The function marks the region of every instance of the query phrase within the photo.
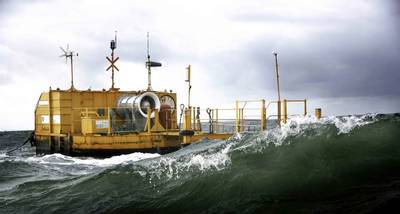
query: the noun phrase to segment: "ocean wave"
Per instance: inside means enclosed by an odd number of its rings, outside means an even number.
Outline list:
[[[0,208],[5,212],[41,213],[50,210],[57,212],[105,213],[132,212],[176,212],[180,213],[195,212],[276,212],[330,212],[339,210],[344,213],[377,210],[385,202],[396,199],[400,193],[400,183],[398,169],[400,165],[399,145],[400,120],[398,115],[379,115],[370,114],[361,116],[327,117],[318,120],[313,117],[300,117],[291,119],[279,129],[274,129],[262,132],[234,134],[229,140],[214,140],[204,139],[175,152],[165,155],[137,153],[102,159],[71,157],[56,154],[39,157],[1,157],[9,160],[3,169],[11,171],[1,178],[4,186],[18,184],[14,188],[0,191]],[[23,177],[19,181],[12,175]],[[85,175],[75,176],[84,171]],[[19,175],[18,170],[25,170]]]

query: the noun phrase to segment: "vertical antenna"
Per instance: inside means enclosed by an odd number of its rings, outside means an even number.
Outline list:
[[[150,91],[152,91],[151,82],[151,63],[150,58],[149,43],[149,32],[147,32],[147,60],[148,76],[148,86],[147,90]]]
[[[115,29],[115,41],[114,39],[115,43],[115,47],[117,47],[117,31]]]
[[[275,50],[273,53],[275,61],[275,66],[277,81],[277,90],[278,94],[277,111],[277,115],[278,127],[281,127],[281,101],[280,92],[279,75],[279,71],[278,58],[278,54]]]
[[[187,69],[187,80],[184,81],[188,82],[188,106],[190,109],[190,101],[191,87],[192,89],[191,82],[191,67],[190,63],[186,69]]]
[[[152,87],[151,86],[151,67],[161,67],[162,65],[162,64],[158,62],[154,62],[150,60],[149,42],[149,32],[147,32],[147,59],[146,66],[148,70],[148,86],[147,91],[153,91]]]
[[[273,53],[275,60],[275,67],[277,79],[277,85],[278,97],[278,101],[282,100],[280,98],[280,89],[279,74],[278,56],[278,53],[277,52],[273,52]]]
[[[148,61],[150,61],[150,57],[149,46],[149,32],[147,32],[147,55]]]

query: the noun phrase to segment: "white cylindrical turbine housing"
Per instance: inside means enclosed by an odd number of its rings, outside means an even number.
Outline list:
[[[145,92],[145,93],[138,95],[125,95],[118,98],[117,103],[117,107],[122,108],[129,108],[133,110],[134,112],[139,113],[142,117],[147,117],[147,110],[149,106],[151,110],[156,109],[160,110],[160,100],[156,94],[152,92]],[[154,119],[154,112],[152,112],[150,116]]]

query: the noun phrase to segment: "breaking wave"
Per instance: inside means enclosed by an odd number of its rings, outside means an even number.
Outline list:
[[[215,140],[203,139],[176,152],[161,156],[157,154],[135,153],[103,159],[83,157],[71,157],[58,154],[36,156],[31,148],[25,146],[20,153],[6,156],[5,151],[20,142],[26,134],[10,133],[1,135],[0,160],[0,210],[9,213],[46,213],[50,212],[81,213],[133,213],[156,212],[171,213],[175,212],[194,213],[202,212],[209,213],[232,212],[244,213],[265,212],[363,212],[384,211],[399,203],[400,195],[400,125],[400,116],[396,114],[385,115],[379,114],[369,114],[356,116],[328,117],[317,120],[313,117],[299,117],[290,119],[281,129],[273,129],[261,132],[236,134],[227,140]]]

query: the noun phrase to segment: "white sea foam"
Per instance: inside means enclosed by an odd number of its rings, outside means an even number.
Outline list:
[[[231,162],[231,160],[228,154],[228,152],[230,149],[231,145],[228,145],[227,147],[223,149],[219,152],[207,155],[202,155],[200,154],[192,156],[188,163],[186,163],[182,166],[187,169],[193,166],[195,166],[202,171],[214,168],[214,169],[219,170],[223,169],[225,166]]]
[[[305,127],[309,127],[313,125],[330,124],[334,124],[338,130],[338,134],[346,134],[352,131],[354,128],[363,126],[372,123],[376,121],[376,114],[367,114],[360,116],[353,116],[355,115],[339,117],[335,116],[330,116],[319,119],[313,116],[300,116],[288,119],[287,123],[282,125],[282,129],[281,127],[283,138],[291,134],[297,134],[301,132]]]
[[[288,119],[287,124],[282,124],[281,128],[277,128],[261,132],[254,136],[247,136],[250,138],[245,140],[251,143],[246,143],[234,149],[237,150],[245,150],[250,147],[252,151],[255,149],[261,151],[263,150],[263,147],[255,147],[255,143],[263,141],[271,142],[276,145],[280,145],[289,137],[298,135],[302,133],[306,130],[311,128],[318,132],[323,130],[320,128],[324,125],[334,125],[337,129],[337,133],[338,135],[350,133],[353,129],[359,127],[376,122],[376,114],[368,114],[360,116],[346,116],[340,117],[332,116],[326,117],[319,119],[313,116],[301,116],[295,117]],[[238,140],[245,139],[240,134],[231,139]]]
[[[5,153],[0,153],[0,163],[4,162],[6,157],[9,156]]]
[[[363,126],[369,124],[370,124],[376,121],[376,114],[366,114],[368,115],[358,116],[336,117],[331,117],[327,119],[335,124],[335,125],[339,130],[338,134],[346,134],[353,130],[354,128]]]
[[[179,178],[187,172],[192,171],[198,171],[202,173],[209,170],[216,170],[218,171],[223,169],[227,166],[231,164],[231,160],[229,154],[231,144],[226,145],[224,140],[216,143],[221,147],[217,148],[206,148],[202,152],[198,153],[186,153],[182,155],[177,154],[170,156],[163,156],[157,159],[152,160],[149,164],[145,166],[145,171],[141,170],[135,171],[142,176],[150,175],[150,182],[155,178],[159,179],[165,175],[168,179]]]
[[[27,159],[20,158],[19,161],[51,165],[86,165],[102,167],[106,167],[116,165],[129,163],[139,161],[144,159],[157,157],[161,155],[157,154],[145,153],[130,153],[132,154],[121,155],[103,159],[102,159],[75,157],[66,156],[61,154],[53,154],[47,155],[40,157],[37,156],[25,158]]]

